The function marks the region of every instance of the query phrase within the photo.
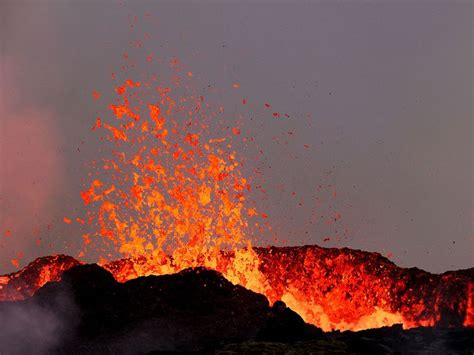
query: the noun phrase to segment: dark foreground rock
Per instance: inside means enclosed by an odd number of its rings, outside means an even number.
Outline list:
[[[0,338],[0,353],[10,354],[45,353],[106,354],[142,354],[154,351],[197,351],[210,352],[226,344],[257,339],[263,329],[276,329],[283,334],[292,334],[292,340],[319,338],[324,333],[313,326],[306,324],[296,313],[289,318],[283,314],[275,313],[264,296],[232,284],[215,271],[202,268],[188,269],[172,275],[141,277],[122,284],[117,282],[109,272],[93,264],[73,267],[64,273],[60,282],[52,282],[39,289],[34,296],[24,301],[0,303],[0,319],[7,330]],[[295,321],[300,328],[294,328]]]
[[[317,328],[304,322],[300,316],[279,301],[271,308],[264,296],[232,284],[215,271],[202,268],[188,269],[173,275],[141,277],[124,283],[118,283],[108,271],[94,264],[73,267],[63,273],[61,281],[48,283],[27,300],[14,302],[0,302],[0,354],[150,354],[170,351],[233,354],[240,353],[318,353],[364,354],[418,353],[437,354],[472,354],[473,348],[474,330],[470,328],[452,330],[446,329],[420,328],[405,331],[398,326],[360,332],[324,333]]]
[[[216,354],[226,355],[237,354],[425,354],[434,355],[459,354],[472,355],[474,348],[474,329],[452,329],[418,328],[404,330],[398,325],[396,326],[370,330],[360,332],[328,333],[326,338],[291,342],[290,343],[253,341],[236,344],[228,344],[217,350]]]

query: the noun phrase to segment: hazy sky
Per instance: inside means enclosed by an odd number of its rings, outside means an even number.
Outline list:
[[[473,7],[471,1],[353,1],[349,2],[293,1],[126,1],[126,7],[114,1],[6,0],[0,1],[0,274],[15,269],[9,260],[19,258],[22,265],[41,255],[60,252],[77,256],[82,232],[72,225],[63,225],[62,218],[84,209],[79,194],[88,178],[85,166],[98,154],[98,137],[90,132],[97,108],[91,98],[92,90],[112,92],[110,73],[120,66],[122,53],[129,49],[130,33],[128,15],[153,14],[154,24],[138,23],[154,36],[150,46],[157,55],[176,55],[192,70],[199,85],[217,87],[227,115],[236,116],[242,96],[256,103],[270,102],[278,111],[290,113],[290,119],[276,120],[258,110],[246,114],[253,119],[254,137],[265,153],[264,169],[269,199],[260,202],[279,240],[287,240],[289,245],[314,244],[325,246],[344,246],[380,252],[401,266],[415,266],[436,272],[474,266],[473,201],[473,91]],[[336,210],[343,216],[336,226],[309,222],[313,215],[329,216]],[[283,137],[292,131],[287,145],[274,137]],[[262,236],[261,244],[271,243],[271,236]],[[236,81],[241,85],[238,91],[231,88]]]

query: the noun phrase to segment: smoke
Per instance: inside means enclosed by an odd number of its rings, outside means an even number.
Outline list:
[[[21,354],[36,354],[40,355],[49,353],[66,340],[73,335],[75,325],[78,313],[77,308],[69,294],[65,293],[61,293],[52,300],[48,300],[48,309],[44,306],[35,298],[25,301],[12,303],[8,302],[0,303],[0,323],[2,327],[0,334],[0,354],[6,354],[10,355]]]
[[[49,197],[59,179],[59,164],[56,152],[56,142],[51,113],[32,109],[27,109],[17,112],[0,111],[0,115],[7,118],[2,120],[0,157],[2,166],[0,173],[0,189],[2,198],[1,203],[2,226],[17,232],[24,232],[26,227],[32,227],[25,222],[25,218],[30,220],[41,213],[47,205]]]
[[[0,91],[2,98],[0,102],[0,218],[0,240],[7,248],[0,248],[0,256],[5,260],[7,256],[11,259],[18,252],[27,249],[32,241],[33,230],[40,225],[52,219],[51,210],[53,193],[60,185],[63,178],[62,165],[60,161],[58,133],[56,127],[57,120],[52,112],[46,108],[40,106],[28,104],[27,100],[19,98],[15,74],[18,70],[11,60],[2,59],[2,80],[0,80]]]
[[[61,322],[50,312],[41,308],[34,304],[25,307],[18,305],[14,305],[5,309],[0,309],[0,316],[1,322],[5,325],[0,333],[0,351],[9,354],[20,354],[33,353],[44,354],[56,344],[58,339],[57,333],[61,328]]]
[[[1,3],[0,18],[0,268],[8,270],[12,267],[10,260],[25,258],[21,264],[34,256],[34,248],[40,235],[46,234],[57,213],[53,210],[56,204],[55,199],[63,185],[64,177],[64,167],[61,149],[61,136],[58,124],[60,120],[57,109],[50,101],[56,97],[54,90],[61,87],[60,75],[54,50],[58,31],[54,21],[57,11],[51,6],[38,6],[31,2],[19,2],[7,1]],[[12,262],[17,270],[18,264]]]

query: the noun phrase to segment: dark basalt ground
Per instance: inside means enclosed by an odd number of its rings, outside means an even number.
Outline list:
[[[144,354],[174,351],[229,354],[244,353],[323,353],[382,354],[386,353],[471,354],[474,350],[474,329],[463,329],[419,328],[406,331],[397,326],[360,332],[326,333],[311,325],[307,324],[294,312],[278,302],[271,308],[264,296],[232,284],[217,272],[202,268],[188,269],[173,275],[141,277],[124,283],[118,283],[109,272],[94,264],[73,267],[63,273],[61,281],[48,283],[25,301],[11,302],[0,302],[0,354]]]

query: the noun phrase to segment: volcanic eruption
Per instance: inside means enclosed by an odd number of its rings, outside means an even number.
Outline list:
[[[85,217],[76,217],[76,223],[96,225],[97,233],[83,235],[84,249],[81,256],[90,248],[110,244],[124,254],[124,258],[115,261],[102,258],[101,264],[121,283],[141,276],[175,273],[187,268],[202,266],[219,271],[230,281],[266,296],[271,303],[282,299],[308,322],[325,330],[357,330],[401,324],[406,328],[441,325],[460,327],[473,325],[473,269],[436,275],[421,270],[400,268],[379,254],[347,249],[329,249],[316,246],[256,248],[252,246],[250,233],[262,227],[266,216],[257,210],[246,197],[252,183],[241,172],[242,163],[232,144],[234,138],[240,135],[240,127],[227,127],[219,119],[222,107],[215,112],[203,96],[189,95],[190,88],[186,86],[183,97],[175,96],[191,73],[181,75],[179,62],[174,58],[170,63],[173,73],[170,87],[164,86],[155,78],[141,82],[128,79],[116,86],[116,101],[107,105],[108,115],[97,117],[92,131],[106,131],[105,137],[112,146],[111,157],[93,163],[92,182],[80,195],[88,211]],[[0,300],[19,300],[30,296],[47,282],[60,280],[62,272],[81,263],[67,256],[56,256],[37,260],[21,271],[1,278]],[[218,137],[211,137],[210,125],[221,125]]]
[[[89,178],[80,194],[85,212],[63,217],[64,224],[76,224],[83,229],[81,251],[74,257],[62,254],[40,257],[18,271],[0,276],[0,315],[37,306],[74,324],[66,314],[79,314],[78,337],[59,350],[82,348],[87,353],[89,341],[97,346],[98,338],[110,336],[104,342],[120,348],[118,341],[142,333],[149,342],[156,329],[165,329],[160,350],[208,351],[213,343],[221,340],[222,345],[257,340],[278,342],[285,333],[291,341],[306,341],[324,338],[323,331],[355,347],[351,332],[388,327],[399,335],[409,329],[423,327],[462,332],[474,326],[474,268],[435,274],[415,268],[401,268],[379,253],[343,248],[324,248],[317,245],[262,247],[258,239],[260,233],[270,228],[267,214],[259,208],[251,192],[259,185],[258,176],[249,175],[252,158],[244,157],[237,147],[242,143],[253,145],[238,120],[229,121],[223,106],[214,103],[194,86],[192,73],[174,56],[168,62],[170,74],[168,79],[152,75],[131,75],[128,70],[135,67],[125,52],[122,72],[113,74],[113,99],[107,103],[108,94],[92,91],[93,102],[101,107],[91,126],[91,134],[98,135],[104,149],[90,165]],[[274,120],[290,116],[273,110],[268,102],[260,107]],[[57,302],[60,297],[72,295],[74,307]],[[199,340],[186,338],[188,326],[190,335],[198,327]],[[97,265],[84,262],[92,255],[98,256]],[[177,349],[167,337],[180,340]],[[189,326],[195,316],[202,324]],[[296,335],[290,332],[294,324],[298,330]],[[249,105],[246,98],[241,105]],[[153,351],[151,346],[142,351]]]

